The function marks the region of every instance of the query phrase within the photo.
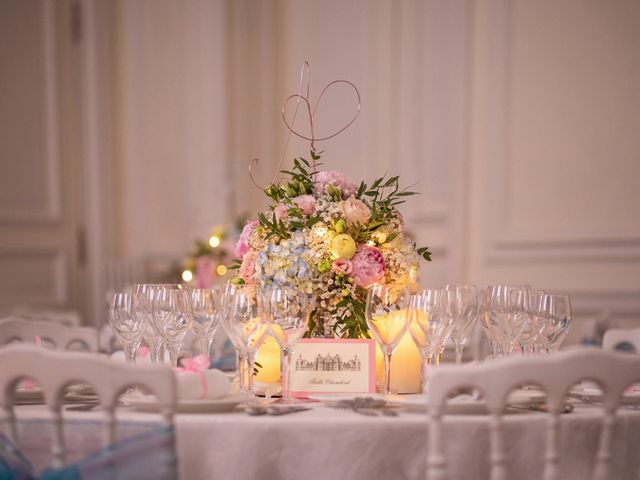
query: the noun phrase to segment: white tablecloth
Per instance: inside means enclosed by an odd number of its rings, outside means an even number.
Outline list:
[[[183,480],[216,479],[408,479],[425,478],[428,427],[426,414],[402,412],[398,417],[367,417],[349,411],[317,406],[313,410],[279,417],[260,416],[252,417],[240,412],[221,414],[178,415],[176,419],[179,468]],[[445,418],[445,437],[452,479],[488,479],[488,417],[480,415],[450,415]],[[590,479],[600,430],[600,410],[595,407],[578,405],[575,412],[561,416],[561,440],[564,451],[561,461],[561,479]],[[510,479],[540,479],[542,475],[546,415],[537,411],[505,415]],[[615,425],[614,442],[613,479],[639,480],[640,476],[640,410],[622,409]],[[43,407],[18,407],[20,446],[32,459],[37,467],[46,464],[48,443],[46,412]],[[72,449],[86,449],[100,444],[100,412],[67,412],[69,419],[66,437]],[[124,410],[120,415],[120,431],[125,436],[157,423],[157,416]]]

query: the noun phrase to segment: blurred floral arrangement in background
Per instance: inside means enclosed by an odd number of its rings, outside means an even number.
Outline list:
[[[207,240],[196,239],[195,245],[183,264],[181,274],[182,280],[196,288],[210,288],[218,284],[226,283],[232,276],[228,270],[234,256],[234,244],[246,219],[242,217],[232,226],[221,224],[217,225],[211,229]]]

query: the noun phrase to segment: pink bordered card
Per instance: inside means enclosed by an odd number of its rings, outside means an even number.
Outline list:
[[[376,374],[375,341],[366,339],[302,339],[296,347],[291,362],[291,394],[297,397],[304,397],[310,394],[327,393],[370,393],[376,391]]]

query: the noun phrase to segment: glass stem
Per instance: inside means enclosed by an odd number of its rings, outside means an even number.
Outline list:
[[[209,354],[209,349],[210,343],[207,337],[199,337],[198,339],[198,343],[199,353],[202,354],[206,355],[208,358]]]
[[[283,378],[282,397],[283,401],[287,401],[291,400],[290,385],[290,364],[292,351],[288,348],[282,348],[282,374]]]
[[[129,343],[124,345],[124,350],[125,358],[127,363],[136,363],[135,353],[135,349],[131,343]]]
[[[176,368],[178,365],[177,360],[177,349],[173,346],[168,346],[169,353],[170,359],[170,363],[172,368]]]
[[[455,341],[455,360],[456,364],[460,364],[462,363],[463,353],[463,347],[462,343],[457,341],[456,343]]]
[[[420,372],[421,384],[423,393],[424,393],[426,386],[427,374],[426,369],[427,371],[429,361],[428,358],[428,352],[426,348],[420,348],[421,360],[421,368]]]
[[[254,368],[256,355],[257,351],[247,353],[247,389],[248,393],[252,398],[254,395]]]
[[[245,375],[244,371],[245,367],[245,355],[241,352],[237,352],[237,359],[238,379],[239,387],[241,392],[246,392],[245,379]]]
[[[383,349],[384,359],[384,394],[390,394],[391,369],[391,363],[392,351],[390,347],[384,345]]]
[[[158,363],[158,356],[159,342],[155,341],[151,341],[153,342],[149,342],[149,355],[151,363]]]
[[[440,366],[441,358],[442,355],[441,352],[437,352],[435,357],[436,367]]]

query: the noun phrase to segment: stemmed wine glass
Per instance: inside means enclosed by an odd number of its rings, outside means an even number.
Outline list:
[[[463,349],[477,319],[478,310],[477,291],[475,285],[447,285],[443,293],[443,302],[446,313],[452,320],[451,338],[455,347],[455,360],[457,364],[462,363]]]
[[[560,345],[567,334],[572,320],[570,297],[565,295],[545,294],[540,297],[538,305],[534,307],[535,315],[543,320],[543,324],[540,335],[543,345],[546,349],[547,353],[553,353],[559,350]]]
[[[545,295],[545,292],[541,290],[531,291],[529,299],[529,314],[523,328],[517,338],[517,342],[523,355],[527,353],[535,353],[539,350],[538,345],[540,341],[540,335],[541,331],[544,326],[544,320],[537,315],[537,309],[540,303],[541,298]]]
[[[171,286],[157,289],[153,293],[153,324],[156,330],[165,342],[170,354],[170,362],[172,367],[177,367],[177,357],[179,348],[186,333],[192,322],[193,312],[190,293],[187,288],[175,288]]]
[[[191,289],[191,300],[193,311],[193,317],[192,328],[195,334],[198,345],[199,353],[209,356],[210,351],[214,336],[219,326],[220,318],[217,291],[209,289]]]
[[[115,293],[110,304],[109,319],[109,324],[116,335],[123,345],[126,361],[130,363],[135,363],[135,356],[142,339],[143,327],[143,321],[135,315],[132,306],[132,295],[128,293]]]
[[[223,326],[236,352],[237,361],[236,362],[238,373],[238,384],[241,391],[246,393],[247,373],[246,365],[247,359],[243,350],[237,346],[229,333],[225,323],[229,316],[231,307],[235,298],[236,293],[240,292],[244,288],[248,288],[238,285],[231,283],[213,287],[212,290],[214,296],[217,300],[218,306],[218,315]]]
[[[530,286],[519,286],[495,285],[487,287],[484,296],[481,321],[483,329],[491,341],[493,356],[508,354],[512,352],[517,339],[530,317]]]
[[[384,394],[390,394],[390,387],[391,357],[407,328],[408,320],[408,311],[410,294],[407,288],[394,288],[381,285],[373,285],[368,290],[365,311],[365,315],[368,326],[382,350],[384,359]]]
[[[164,288],[171,288],[172,284],[136,284],[133,291],[133,305],[134,315],[143,322],[142,331],[142,337],[149,347],[149,353],[151,362],[156,363],[163,363],[164,358],[163,339],[156,329],[153,323],[153,298],[155,291]]]
[[[289,289],[276,287],[263,287],[258,291],[259,299],[259,311],[262,316],[267,319],[270,334],[275,338],[281,348],[281,358],[283,386],[281,403],[295,403],[290,391],[291,383],[291,360],[296,346],[308,328],[310,315],[315,305],[313,295]]]
[[[223,321],[223,325],[231,341],[238,352],[242,354],[241,357],[246,360],[239,365],[240,378],[244,378],[247,382],[242,382],[241,387],[244,393],[253,397],[253,374],[256,354],[268,331],[267,324],[261,316],[258,307],[257,295],[254,289],[245,288],[234,293],[228,312]]]
[[[418,348],[421,355],[421,376],[423,388],[426,383],[426,369],[431,365],[432,360],[438,349],[442,339],[446,337],[450,324],[447,319],[443,314],[441,301],[442,291],[435,289],[425,289],[411,296],[409,302],[408,329],[413,340]]]

